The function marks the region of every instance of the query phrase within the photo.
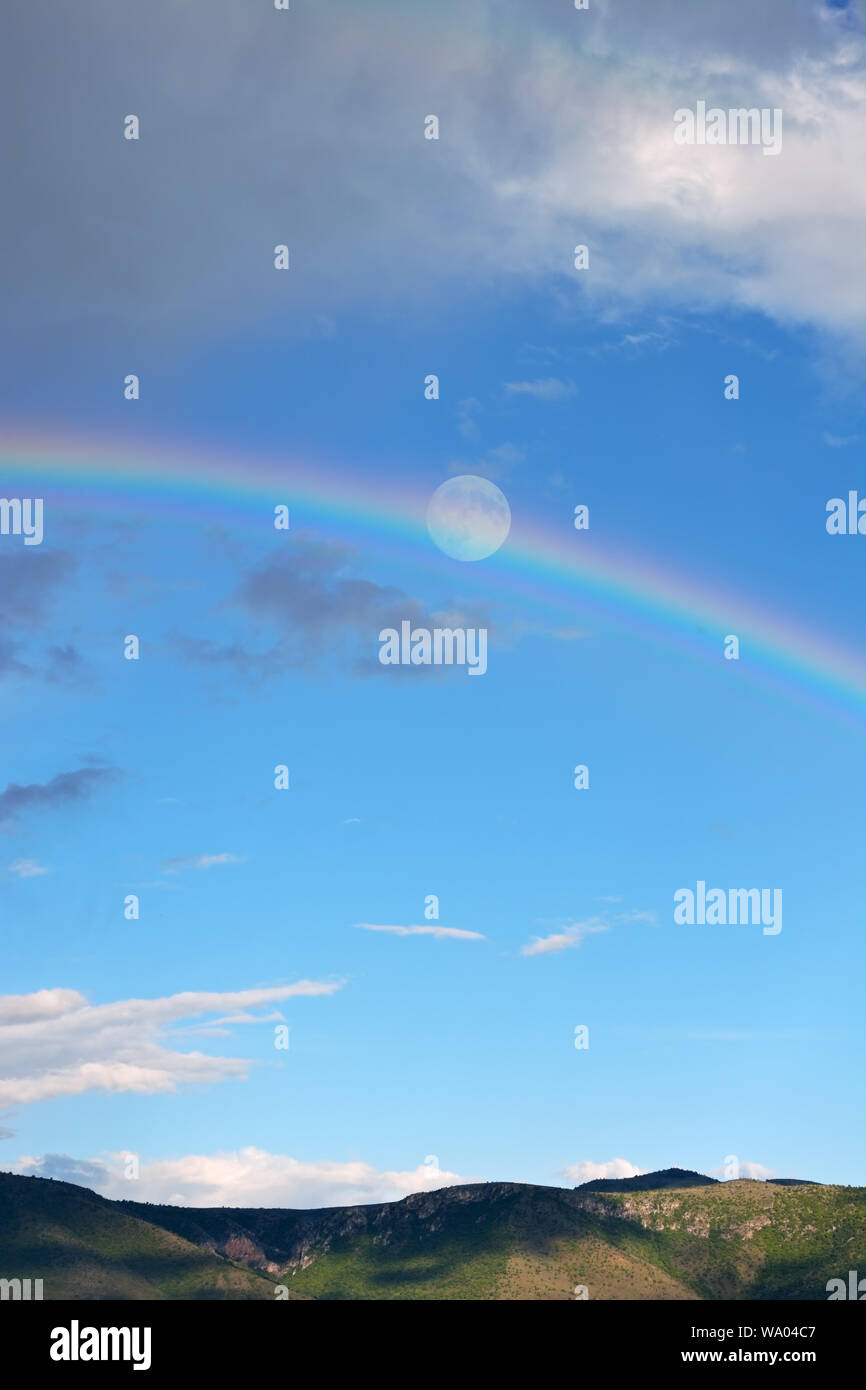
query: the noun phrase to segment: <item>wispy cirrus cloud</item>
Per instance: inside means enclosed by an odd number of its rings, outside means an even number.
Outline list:
[[[8,866],[8,871],[14,874],[19,878],[23,879],[36,877],[44,875],[49,872],[48,868],[39,864],[36,860],[30,859],[18,859]]]
[[[512,395],[526,395],[542,401],[559,401],[574,395],[577,389],[573,381],[550,377],[538,379],[508,382],[504,385],[506,392]]]
[[[858,442],[863,437],[859,434],[853,434],[845,436],[840,436],[830,433],[824,433],[823,438],[825,444],[833,448],[843,448],[848,447]]]
[[[429,924],[425,925],[384,925],[365,923],[355,923],[356,928],[368,931],[393,934],[400,936],[431,936],[438,939],[477,940],[486,940],[485,936],[481,933]]]
[[[653,910],[630,909],[615,914],[610,921],[607,916],[556,924],[557,929],[544,936],[536,936],[521,948],[520,954],[524,956],[534,956],[554,953],[579,946],[588,936],[608,931],[615,924],[642,923],[655,924],[658,917]],[[622,899],[615,895],[605,895],[598,900],[611,905],[620,903]],[[539,925],[547,925],[542,920]]]
[[[567,949],[578,947],[589,935],[604,932],[610,929],[609,924],[594,918],[586,921],[572,923],[561,930],[544,937],[534,936],[532,941],[521,948],[520,955],[525,956],[533,956],[554,953]]]
[[[456,457],[448,460],[447,469],[450,475],[477,474],[493,480],[505,481],[511,477],[514,471],[526,458],[526,450],[521,446],[510,441],[506,441],[489,449],[482,457],[474,461]]]
[[[216,866],[228,864],[235,864],[243,862],[242,858],[231,853],[222,852],[214,854],[202,854],[174,857],[163,860],[161,866],[166,873],[175,874],[187,870],[205,870]]]

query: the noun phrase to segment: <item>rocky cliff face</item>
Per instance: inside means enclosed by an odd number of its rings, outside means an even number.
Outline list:
[[[332,1249],[336,1243],[359,1236],[368,1237],[375,1246],[403,1247],[435,1238],[458,1213],[481,1226],[503,1222],[516,1231],[525,1224],[559,1227],[567,1211],[579,1212],[587,1202],[578,1192],[560,1188],[544,1188],[518,1183],[488,1183],[460,1185],[413,1194],[398,1202],[307,1210],[263,1209],[190,1209],[123,1203],[124,1207],[215,1251],[269,1273],[307,1267],[312,1260]],[[546,1219],[539,1212],[538,1194],[545,1194],[552,1209]]]
[[[125,1208],[217,1253],[273,1276],[306,1269],[312,1262],[353,1238],[366,1237],[374,1248],[393,1250],[422,1249],[459,1221],[463,1239],[498,1228],[519,1244],[524,1239],[536,1246],[581,1234],[588,1223],[630,1223],[649,1233],[680,1233],[706,1241],[712,1233],[727,1241],[752,1241],[756,1233],[775,1221],[782,1230],[789,1222],[783,1187],[751,1181],[719,1183],[709,1178],[673,1189],[670,1178],[684,1170],[669,1170],[658,1175],[657,1188],[629,1189],[632,1179],[606,1184],[590,1183],[574,1190],[515,1183],[466,1184],[414,1194],[398,1202],[308,1210],[260,1209],[186,1209],[123,1203]]]

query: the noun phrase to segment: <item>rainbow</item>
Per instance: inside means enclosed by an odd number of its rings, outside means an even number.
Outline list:
[[[561,536],[522,517],[513,518],[512,532],[501,551],[478,566],[449,561],[448,582],[453,586],[482,571],[487,593],[515,594],[557,617],[560,628],[611,625],[645,642],[670,644],[718,670],[725,635],[737,633],[742,654],[737,672],[783,696],[858,726],[866,717],[866,662],[860,656],[760,605],[754,597],[721,593],[696,576],[667,569],[654,558],[619,552],[573,530],[568,516]],[[27,430],[16,433],[7,430],[0,438],[0,494],[44,497],[115,517],[120,506],[163,518],[257,524],[280,502],[290,506],[293,530],[323,530],[331,537],[373,536],[377,547],[441,577],[444,558],[432,546],[424,523],[430,488],[360,478],[347,468],[260,456],[248,457],[164,442],[140,443],[106,439],[72,440]]]

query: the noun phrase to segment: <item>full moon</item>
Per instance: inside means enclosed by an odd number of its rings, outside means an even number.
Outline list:
[[[486,558],[498,550],[508,536],[511,523],[511,513],[507,499],[499,488],[487,479],[472,475],[461,475],[450,479],[439,486],[432,496],[427,511],[427,529],[434,543],[446,555],[462,561],[474,561]]]

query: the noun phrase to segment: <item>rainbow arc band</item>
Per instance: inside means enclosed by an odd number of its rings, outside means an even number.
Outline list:
[[[432,489],[421,492],[416,483],[395,485],[392,479],[364,480],[348,465],[226,453],[177,442],[154,441],[134,446],[126,440],[50,436],[34,430],[8,431],[0,438],[0,494],[38,496],[116,518],[119,506],[153,518],[261,525],[262,513],[283,502],[290,507],[293,529],[345,539],[369,537],[407,563],[433,573],[455,587],[466,580],[466,565],[438,554],[427,532],[425,517]],[[761,604],[754,595],[723,594],[699,575],[671,570],[647,554],[623,553],[591,532],[575,532],[566,508],[561,535],[513,514],[511,534],[500,550],[477,565],[491,596],[517,594],[576,628],[602,631],[610,624],[648,642],[670,645],[706,663],[722,663],[723,638],[731,632],[739,636],[741,656],[738,673],[856,727],[866,725],[866,660]]]

